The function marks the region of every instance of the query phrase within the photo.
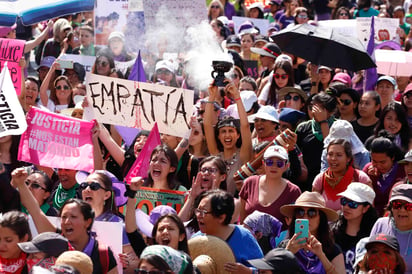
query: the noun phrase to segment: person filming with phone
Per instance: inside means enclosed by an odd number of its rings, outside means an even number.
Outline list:
[[[326,274],[337,273],[342,274],[346,273],[343,254],[339,246],[335,244],[329,229],[328,221],[336,221],[339,215],[334,211],[326,207],[324,198],[318,192],[310,192],[306,191],[300,195],[294,204],[285,205],[280,208],[281,213],[292,220],[289,227],[289,240],[282,241],[279,247],[284,247],[288,250],[294,253],[301,267],[308,273],[322,273]]]

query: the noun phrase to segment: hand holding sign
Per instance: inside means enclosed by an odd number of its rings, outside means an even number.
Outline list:
[[[138,191],[143,184],[144,183],[144,179],[143,178],[139,176],[140,177],[135,177],[130,180],[130,186],[129,186],[132,191]]]

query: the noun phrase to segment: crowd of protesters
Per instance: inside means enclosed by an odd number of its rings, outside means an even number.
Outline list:
[[[259,2],[246,7],[242,1],[212,0],[207,5],[208,21],[217,45],[234,60],[233,68],[227,73],[224,86],[217,85],[212,77],[207,88],[198,88],[191,80],[185,64],[188,59],[170,60],[147,50],[142,59],[148,82],[185,89],[195,94],[189,133],[183,138],[161,133],[162,144],[151,151],[147,176],[132,178],[128,186],[123,182],[148,138],[150,132],[142,129],[128,145],[113,125],[97,123],[92,132],[95,170],[88,172],[35,165],[17,160],[20,136],[4,136],[0,141],[0,273],[196,273],[399,273],[412,273],[412,68],[410,76],[378,75],[373,89],[364,89],[365,71],[351,71],[309,62],[282,50],[270,36],[299,24],[316,24],[322,20],[345,19],[376,16],[400,19],[396,41],[383,41],[377,48],[411,52],[412,1],[358,0],[269,0],[266,6]],[[90,73],[127,80],[132,68],[118,69],[115,63],[135,60],[137,53],[129,51],[124,33],[116,31],[108,32],[106,45],[94,45],[95,27],[99,25],[92,12],[82,12],[26,27],[19,22],[11,27],[0,27],[0,38],[26,39],[25,56],[19,61],[23,74],[19,99],[25,113],[35,107],[83,120],[84,108],[90,108],[86,93],[85,68],[79,62],[65,68],[60,61],[64,54],[73,54],[97,57]],[[185,201],[179,209],[163,205],[155,207],[148,215],[136,208],[136,194],[141,187],[185,192]],[[92,229],[94,221],[122,222],[122,253],[116,254]],[[262,33],[248,18],[267,19],[270,23],[268,33]],[[254,78],[248,75],[243,61],[256,61],[259,76]],[[235,35],[232,16],[244,16],[245,20]],[[28,219],[33,222],[39,234],[33,238]],[[48,216],[58,217],[61,225],[56,225]]]

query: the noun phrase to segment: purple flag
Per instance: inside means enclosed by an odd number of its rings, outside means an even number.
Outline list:
[[[364,81],[364,91],[374,90],[375,85],[378,78],[377,71],[376,67],[372,68],[370,68],[365,70]],[[371,57],[374,62],[376,62],[374,52],[375,44],[375,40],[374,36],[375,36],[374,22],[374,18],[372,15],[371,20],[371,25],[370,36],[367,47],[367,51],[368,53]]]
[[[146,77],[141,57],[140,53],[140,49],[138,55],[138,56],[129,75],[128,80],[131,80],[139,82],[146,82]],[[125,142],[126,146],[126,147],[130,147],[132,145],[133,141],[137,135],[140,131],[140,129],[132,128],[118,125],[114,126]]]

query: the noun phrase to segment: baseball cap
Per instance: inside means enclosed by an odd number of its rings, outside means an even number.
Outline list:
[[[406,87],[403,93],[404,95],[407,94],[407,93],[412,91],[412,83],[409,83]]]
[[[279,115],[279,120],[285,122],[289,123],[293,125],[294,125],[299,121],[305,117],[306,115],[305,113],[291,108],[282,108],[282,109]]]
[[[157,62],[155,67],[155,71],[156,71],[163,68],[166,69],[171,72],[174,73],[174,68],[173,64],[169,61],[165,60],[161,60]]]
[[[370,248],[373,243],[380,243],[384,244],[393,249],[397,251],[399,251],[399,243],[396,237],[389,235],[381,233],[379,234],[373,235],[369,237],[369,242],[367,242],[365,246],[367,250]]]
[[[7,26],[0,26],[0,36],[1,38],[5,38],[12,30],[16,29],[17,25],[16,23],[9,27]]]
[[[249,112],[251,109],[254,103],[257,102],[258,99],[256,93],[253,91],[245,90],[239,93],[246,112]]]
[[[288,160],[288,154],[286,150],[286,149],[281,146],[277,145],[272,145],[274,146],[271,146],[267,149],[266,150],[264,154],[264,159],[267,159],[273,157],[278,157],[284,160]]]
[[[393,188],[391,192],[391,196],[389,202],[391,202],[395,200],[402,200],[412,203],[412,185],[408,184],[399,184]]]
[[[353,201],[361,203],[367,202],[372,205],[375,197],[376,195],[373,189],[367,185],[359,182],[353,182],[351,183],[350,183],[345,191],[338,194],[336,195],[338,196],[342,196],[347,198]]]
[[[45,67],[50,68],[56,59],[54,56],[46,56],[44,57],[43,57],[38,68],[38,69],[42,67]]]
[[[376,84],[377,84],[382,81],[385,80],[389,82],[395,87],[396,87],[396,82],[394,78],[390,76],[386,75],[379,77]]]
[[[410,150],[405,154],[404,159],[403,159],[399,161],[398,160],[398,164],[409,164],[407,163],[412,162],[412,150]]]
[[[47,254],[47,256],[52,256],[57,258],[62,253],[68,250],[68,240],[61,235],[53,232],[46,232],[39,234],[35,237],[29,242],[24,242],[18,243],[19,248],[26,253],[32,253],[43,252]]]
[[[139,209],[136,209],[135,215],[136,215],[137,224],[139,228],[142,233],[149,237],[152,237],[152,232],[154,225],[158,220],[161,217],[168,214],[177,214],[175,209],[169,206],[165,205],[160,205],[153,208],[149,215]]]
[[[272,270],[272,273],[282,273],[286,274],[293,273],[303,273],[295,256],[292,252],[282,248],[275,248],[267,253],[264,258],[260,259],[248,260],[250,264],[258,269],[263,270]]]
[[[318,67],[317,72],[318,74],[321,69],[325,69],[329,71],[332,71],[332,68],[322,65]]]
[[[336,73],[332,80],[332,82],[337,81],[342,83],[348,86],[350,86],[352,85],[351,80],[351,78],[347,73],[341,72],[337,73]]]

